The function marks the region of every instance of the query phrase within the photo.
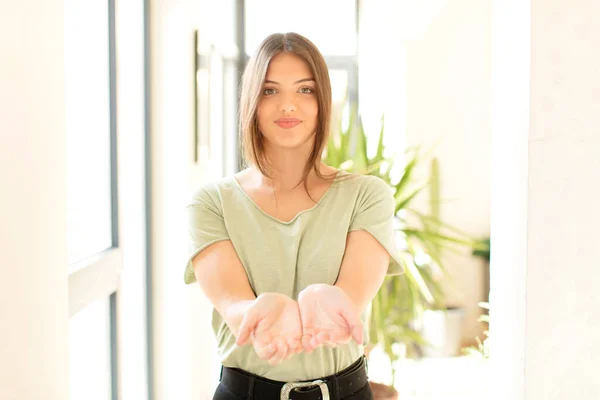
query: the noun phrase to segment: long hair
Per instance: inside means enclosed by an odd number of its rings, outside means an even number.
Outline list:
[[[291,32],[273,34],[264,39],[250,59],[245,69],[242,77],[240,94],[239,129],[242,139],[245,161],[255,165],[264,176],[271,177],[268,167],[269,163],[265,154],[264,138],[259,129],[257,117],[257,109],[269,64],[276,55],[284,52],[293,53],[305,61],[313,75],[316,85],[315,89],[318,103],[318,118],[313,148],[305,165],[302,179],[298,184],[303,183],[308,194],[306,180],[312,168],[319,178],[332,179],[332,176],[324,176],[320,171],[319,166],[323,152],[329,138],[332,99],[330,78],[327,65],[324,58],[317,48],[311,41],[299,34]]]

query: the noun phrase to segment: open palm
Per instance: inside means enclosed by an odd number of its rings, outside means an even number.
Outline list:
[[[258,296],[254,303],[248,310],[241,323],[236,343],[241,346],[251,341],[259,358],[267,360],[274,365],[278,364],[292,355],[302,350],[301,338],[302,332],[302,325],[297,302],[279,293],[266,293]]]
[[[309,352],[320,346],[335,346],[339,344],[347,343],[350,339],[354,339],[357,343],[362,343],[363,337],[362,331],[363,327],[358,314],[350,298],[341,288],[324,284],[317,284],[306,287],[299,295],[298,302],[303,329],[302,342],[304,350]]]

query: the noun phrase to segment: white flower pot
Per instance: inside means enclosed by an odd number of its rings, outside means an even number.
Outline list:
[[[421,335],[425,341],[429,342],[430,346],[424,346],[424,355],[428,357],[450,357],[460,355],[462,324],[465,310],[458,308],[457,309],[437,310],[426,310],[423,315]]]

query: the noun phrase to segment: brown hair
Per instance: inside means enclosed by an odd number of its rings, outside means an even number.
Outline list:
[[[293,53],[303,59],[307,64],[312,73],[316,83],[316,93],[318,105],[318,118],[314,144],[304,169],[303,179],[297,184],[303,183],[308,194],[306,179],[312,168],[319,178],[331,179],[335,176],[325,176],[321,174],[319,167],[323,151],[329,138],[332,96],[328,68],[324,58],[315,45],[308,39],[296,33],[290,32],[273,34],[264,39],[248,62],[242,77],[240,94],[239,129],[242,138],[245,160],[255,165],[264,176],[271,177],[267,169],[268,161],[265,154],[264,139],[259,129],[257,118],[257,109],[269,64],[273,57],[280,53],[285,52]]]

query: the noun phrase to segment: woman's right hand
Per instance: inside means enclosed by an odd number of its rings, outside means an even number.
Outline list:
[[[245,314],[239,328],[236,344],[241,346],[251,341],[259,358],[269,361],[271,365],[276,365],[302,350],[302,326],[299,309],[297,302],[284,295],[277,293],[263,293],[256,298]]]

